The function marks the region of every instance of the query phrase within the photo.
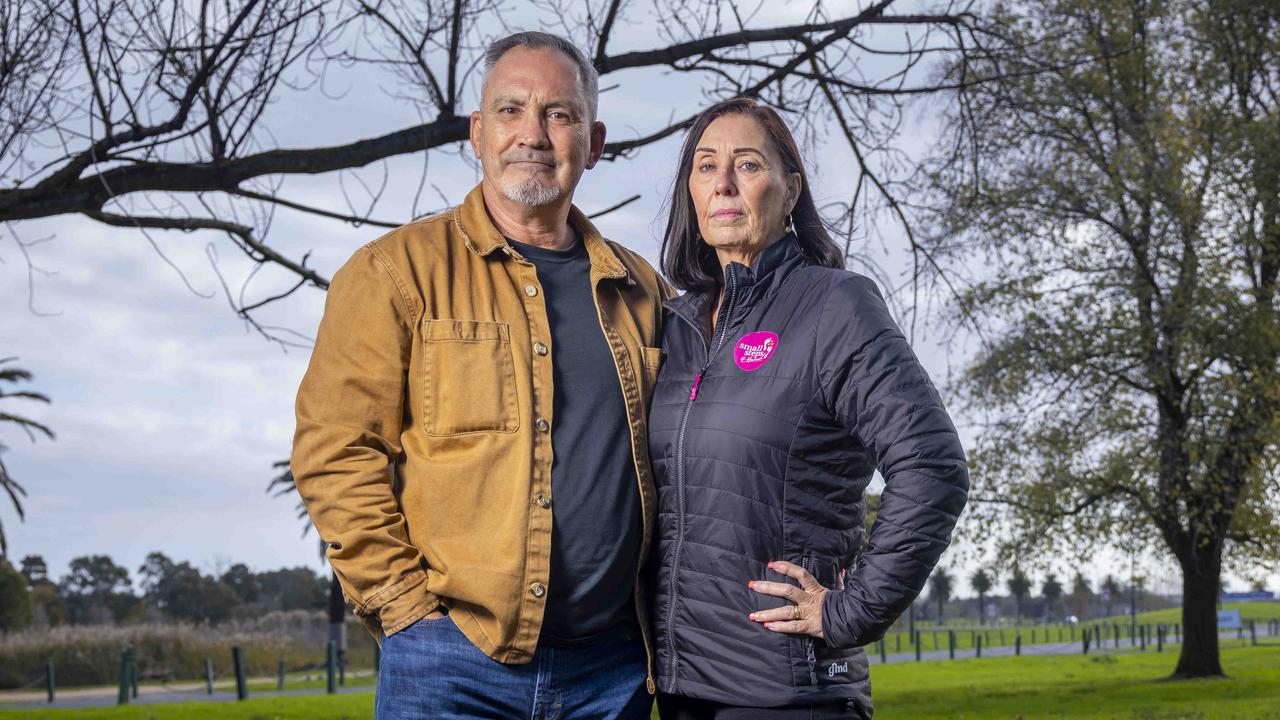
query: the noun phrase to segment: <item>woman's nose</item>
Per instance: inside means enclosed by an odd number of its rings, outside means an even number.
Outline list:
[[[718,173],[716,180],[715,189],[716,193],[720,195],[727,195],[731,196],[736,194],[736,186],[734,179],[730,170],[726,169]]]

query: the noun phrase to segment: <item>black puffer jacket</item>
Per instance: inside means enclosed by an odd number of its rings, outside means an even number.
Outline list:
[[[864,645],[878,639],[917,595],[946,546],[967,494],[968,474],[958,435],[936,392],[871,281],[860,275],[813,265],[790,234],[766,250],[750,268],[732,262],[725,271],[724,299],[714,334],[707,327],[709,295],[686,294],[667,303],[662,367],[650,410],[650,450],[659,493],[657,579],[654,612],[659,690],[736,705],[775,706],[852,698],[871,717],[870,685]],[[747,588],[749,579],[795,582],[765,567],[773,559],[801,564],[830,589],[823,611],[824,639],[777,634],[748,619],[749,613],[787,604]],[[864,491],[877,467],[886,481],[876,521],[864,550]]]

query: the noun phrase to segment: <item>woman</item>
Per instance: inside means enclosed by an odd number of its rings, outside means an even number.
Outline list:
[[[668,303],[661,371],[650,411],[650,449],[659,493],[658,568],[654,614],[660,714],[666,719],[870,717],[872,712],[865,645],[878,639],[917,595],[945,547],[967,495],[968,477],[960,441],[939,397],[870,280],[842,269],[843,255],[819,217],[794,139],[775,111],[745,98],[714,104],[695,120],[682,149],[662,255],[663,271],[686,294]],[[878,467],[886,483],[877,519],[864,550],[863,491]]]

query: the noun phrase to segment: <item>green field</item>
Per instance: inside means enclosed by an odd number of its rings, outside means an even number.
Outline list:
[[[1013,626],[976,626],[964,618],[957,618],[942,626],[929,623],[916,623],[917,631],[920,635],[922,651],[945,650],[949,647],[948,631],[955,631],[956,650],[971,651],[976,643],[977,635],[981,635],[983,648],[1013,645],[1019,636],[1023,645],[1080,641],[1082,628],[1104,626],[1108,648],[1112,648],[1114,628],[1118,627],[1122,635],[1122,646],[1127,646],[1131,623],[1129,616],[1115,616],[1102,620],[1091,620],[1074,626],[1060,623]],[[1240,609],[1243,622],[1256,621],[1261,634],[1266,621],[1280,619],[1280,602],[1225,603],[1222,609]],[[1181,608],[1138,613],[1137,625],[1172,625],[1181,623]],[[906,630],[888,632],[884,639],[887,654],[913,652],[912,638]],[[874,654],[879,654],[879,645],[873,645],[867,650]],[[1171,631],[1165,641],[1172,642],[1174,636]],[[1148,642],[1154,644],[1154,635]]]
[[[1083,720],[1110,718],[1130,720],[1280,720],[1280,646],[1223,649],[1223,661],[1230,678],[1199,681],[1167,681],[1175,655],[1142,654],[1000,658],[890,664],[872,669],[877,720],[970,720],[1032,718]],[[0,711],[2,720],[97,720],[367,720],[372,717],[372,693],[253,699],[240,703],[195,703],[80,710]]]
[[[1243,621],[1253,620],[1261,624],[1269,620],[1280,620],[1280,600],[1271,602],[1242,602],[1226,603],[1221,606],[1222,610],[1239,609]],[[1181,608],[1171,608],[1170,609],[1138,613],[1138,623],[1181,623]],[[1117,618],[1117,623],[1122,619]],[[1126,623],[1128,618],[1123,618]]]

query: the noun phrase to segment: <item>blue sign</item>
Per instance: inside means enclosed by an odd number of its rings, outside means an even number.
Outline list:
[[[1242,626],[1241,613],[1239,609],[1231,609],[1229,610],[1219,610],[1217,613],[1218,630],[1239,630]]]

